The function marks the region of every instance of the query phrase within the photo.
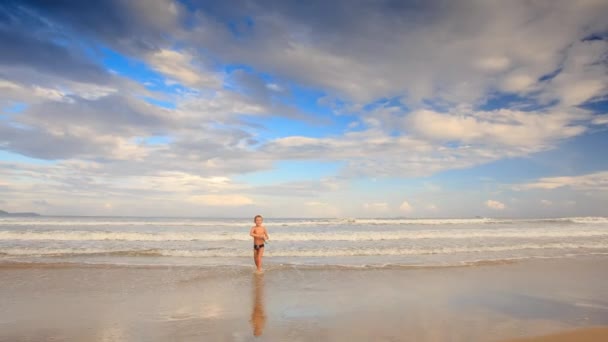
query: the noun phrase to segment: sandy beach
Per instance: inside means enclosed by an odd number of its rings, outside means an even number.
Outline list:
[[[1,264],[0,269],[0,341],[253,341],[504,341],[569,341],[573,340],[590,341],[606,340],[608,321],[608,258],[588,257],[537,260],[461,267],[391,268],[287,267],[269,263],[264,274],[256,276],[251,268],[235,267],[81,265],[75,264]]]
[[[526,338],[516,339],[509,341],[512,342],[576,342],[605,341],[608,336],[608,327],[593,327],[589,328],[583,328],[565,332],[541,336]]]

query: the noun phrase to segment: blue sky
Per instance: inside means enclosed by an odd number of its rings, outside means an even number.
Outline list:
[[[85,6],[80,2],[42,3],[35,1],[7,1],[0,6],[0,86],[0,208],[9,211],[32,211],[52,215],[208,216],[243,217],[259,213],[277,217],[514,217],[607,216],[608,198],[608,35],[608,5],[604,2],[443,2],[407,3],[334,1],[309,4],[287,1],[247,1],[231,3],[169,0],[133,1],[120,0]]]

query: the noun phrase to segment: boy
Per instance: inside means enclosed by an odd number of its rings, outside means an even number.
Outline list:
[[[250,233],[254,240],[254,261],[258,272],[262,272],[262,258],[264,250],[264,243],[270,239],[267,233],[266,228],[262,225],[263,219],[261,215],[256,215],[254,218],[255,226],[252,227]]]

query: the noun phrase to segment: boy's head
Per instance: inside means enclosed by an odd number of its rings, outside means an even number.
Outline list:
[[[256,215],[254,218],[254,220],[255,224],[259,226],[260,225],[261,225],[263,221],[263,217],[260,215]]]

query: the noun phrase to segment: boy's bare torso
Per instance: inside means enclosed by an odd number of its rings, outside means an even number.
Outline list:
[[[266,230],[264,226],[255,226],[251,229],[253,229],[253,234],[258,235],[264,235],[266,234]],[[254,244],[259,245],[264,243],[266,241],[262,238],[254,237]]]

